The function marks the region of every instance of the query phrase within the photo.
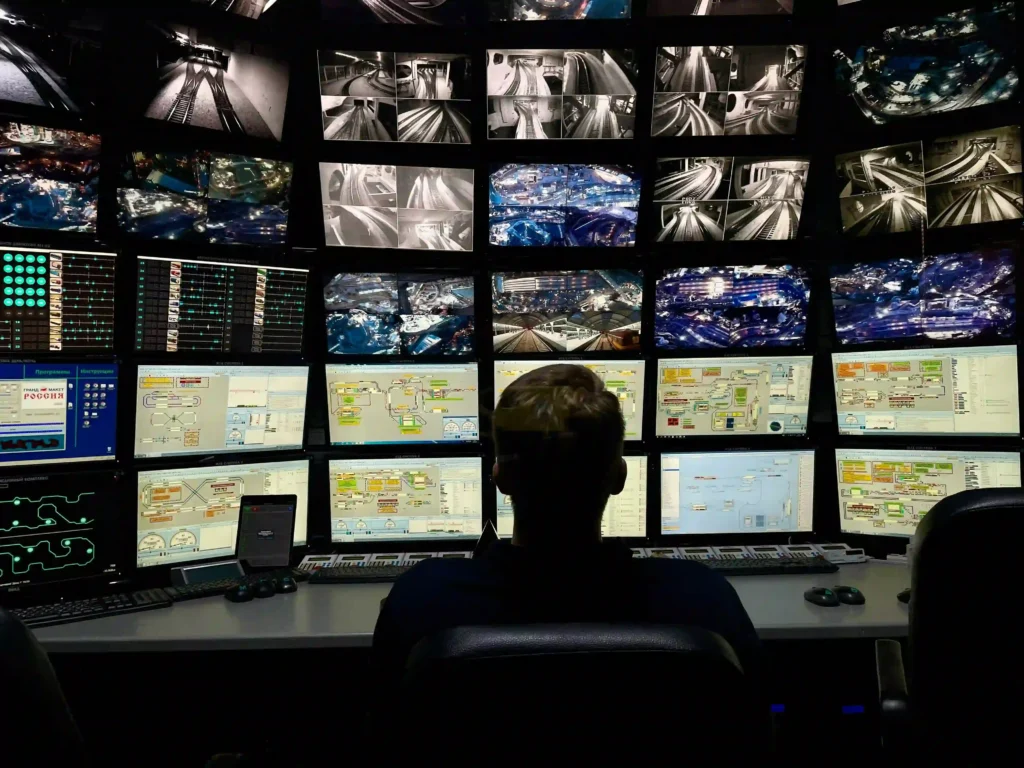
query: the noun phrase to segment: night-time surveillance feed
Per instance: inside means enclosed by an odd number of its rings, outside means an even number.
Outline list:
[[[496,246],[545,247],[563,246],[584,247],[626,247],[635,245],[641,176],[629,165],[505,164],[491,173],[489,183],[489,243]]]
[[[493,341],[495,354],[522,354],[526,353],[640,351],[643,276],[641,272],[617,270],[570,270],[539,272],[508,272],[492,274]]]
[[[320,176],[326,246],[343,247],[390,248],[449,251],[471,251],[473,247],[473,187],[474,173],[472,169],[338,163],[320,163]]]
[[[326,279],[324,295],[329,353],[355,355],[464,355],[473,353],[475,324],[473,275],[440,273],[337,273]]]
[[[472,0],[321,0],[322,14],[325,19],[361,23],[450,25],[465,23],[467,10]]]
[[[942,113],[1009,100],[1017,94],[1019,75],[1016,69],[1018,33],[1015,2],[996,1],[987,9],[967,8],[924,20],[917,24],[887,28],[870,41],[858,40],[835,51],[836,79],[846,96],[843,100],[844,112],[839,116],[878,125],[910,118]]]
[[[163,239],[212,244],[283,245],[287,238],[289,202],[293,167],[291,163],[251,157],[203,152],[171,152],[135,151],[127,156],[117,192],[119,225],[123,233],[149,239]]]
[[[637,58],[634,50],[590,49],[506,49],[487,51],[488,139],[622,139],[634,137],[636,104]]]
[[[772,46],[712,46],[662,47],[658,49],[655,70],[655,90],[652,135],[657,137],[729,135],[790,135],[795,133],[804,79],[806,53],[804,45],[776,45]]]
[[[185,0],[193,5],[198,5],[215,10],[252,19],[264,19],[272,10],[277,11],[273,18],[280,18],[282,11],[294,10],[294,0]]]
[[[319,56],[321,111],[325,141],[400,141],[416,143],[446,143],[467,144],[471,142],[470,119],[471,58],[467,55],[456,53],[404,53],[321,50]]]
[[[929,340],[1010,340],[1016,337],[1015,277],[1016,254],[1011,248],[959,252],[918,258],[896,258],[880,261],[832,266],[831,287],[837,338],[841,344],[857,344],[895,340],[923,342]]]
[[[658,159],[654,189],[655,235],[656,242],[674,242],[788,240],[797,238],[810,162],[808,158],[688,157]]]
[[[494,21],[544,21],[559,20],[563,21],[588,20],[627,19],[632,15],[632,0],[488,0],[489,10],[489,20]]]
[[[1022,189],[1021,126],[1007,126],[936,139],[925,144],[914,142],[841,155],[836,158],[836,170],[841,187],[840,203],[843,231],[853,236],[911,231],[922,227],[939,228],[1021,219],[1024,215]]]
[[[792,14],[795,0],[648,0],[648,16],[716,16],[739,15],[773,15]]]
[[[668,271],[657,281],[655,303],[655,342],[658,349],[717,349],[803,346],[805,340],[810,289],[810,277],[802,267],[760,265],[745,267],[692,267]]]
[[[90,233],[96,231],[100,165],[101,136],[72,131],[12,122],[0,125],[0,226]]]
[[[102,83],[101,66],[101,21],[88,15],[69,17],[53,9],[38,9],[27,3],[23,9],[0,8],[0,101],[68,113],[88,113],[96,107],[98,91]]]

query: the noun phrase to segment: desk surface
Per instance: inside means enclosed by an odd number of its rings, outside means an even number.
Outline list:
[[[217,596],[177,604],[169,608],[39,629],[34,633],[49,652],[130,652],[289,649],[370,646],[381,599],[389,592],[391,584],[332,585],[300,585],[298,592],[237,605]],[[909,571],[905,566],[880,563],[842,566],[838,574],[734,577],[729,578],[763,640],[786,640],[902,637],[908,633],[908,607],[896,600],[897,593],[909,586]],[[820,607],[804,601],[802,592],[813,586],[831,586],[839,583],[858,587],[866,596],[865,606]]]

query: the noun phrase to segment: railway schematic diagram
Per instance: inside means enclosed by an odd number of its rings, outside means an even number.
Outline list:
[[[0,584],[7,584],[40,577],[55,577],[67,569],[86,568],[93,564],[97,557],[93,534],[95,521],[91,512],[85,509],[97,494],[91,492],[67,496],[60,494],[34,496],[18,495],[0,500]]]
[[[838,362],[835,367],[837,405],[842,418],[839,430],[892,430],[896,428],[897,411],[934,411],[952,414],[954,403],[950,360],[941,358],[898,361],[866,361]]]

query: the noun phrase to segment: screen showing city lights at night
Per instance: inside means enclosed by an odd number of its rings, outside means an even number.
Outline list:
[[[811,279],[801,266],[759,266],[744,267],[701,267],[676,269],[666,272],[657,282],[655,301],[655,344],[658,349],[714,349],[801,346],[805,340]]]

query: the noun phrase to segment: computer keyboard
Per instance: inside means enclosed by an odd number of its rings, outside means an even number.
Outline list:
[[[207,597],[222,595],[229,589],[243,583],[251,585],[261,580],[289,576],[298,581],[305,581],[310,574],[289,569],[282,569],[275,571],[248,575],[239,577],[165,588],[164,591],[173,602],[178,602]]]
[[[35,628],[76,622],[90,619],[170,607],[171,601],[163,589],[150,589],[129,593],[124,593],[14,609],[9,612],[27,626]]]
[[[787,557],[771,559],[708,559],[698,560],[704,565],[725,576],[741,576],[807,574],[833,573],[839,570],[838,566],[819,556],[812,557]]]
[[[313,572],[309,580],[309,584],[345,584],[394,582],[400,576],[415,566],[370,566],[349,566],[321,568]]]

